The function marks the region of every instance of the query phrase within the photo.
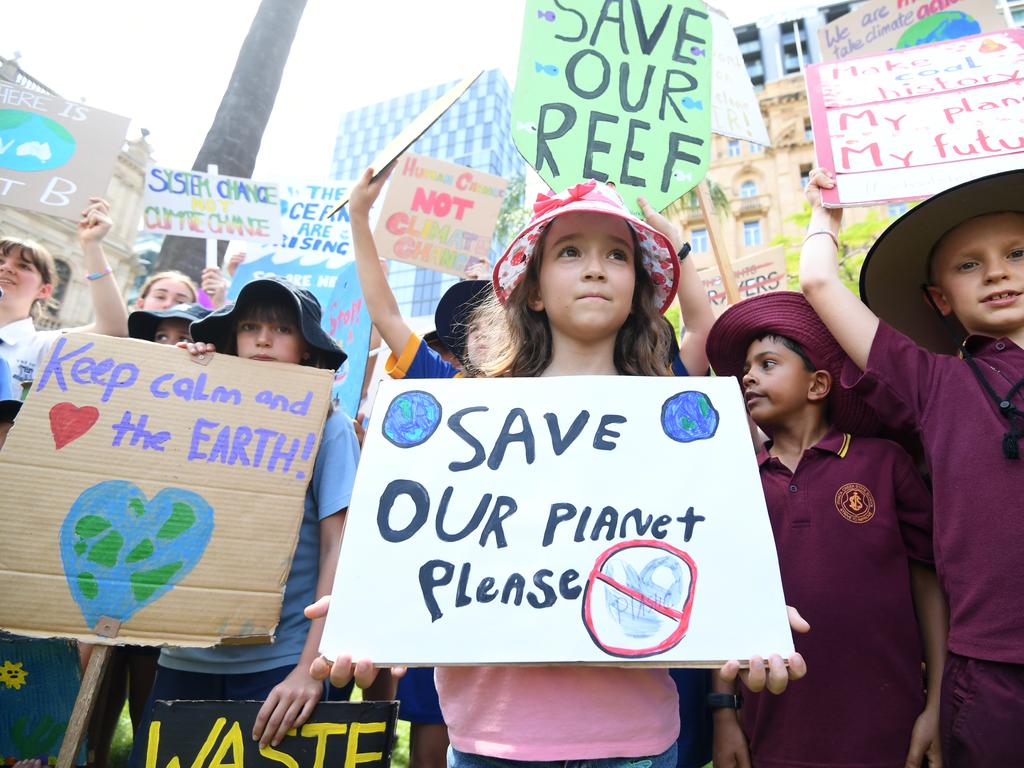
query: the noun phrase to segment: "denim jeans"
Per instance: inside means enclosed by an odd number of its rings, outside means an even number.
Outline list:
[[[448,752],[448,768],[677,768],[677,746],[674,742],[669,749],[658,755],[634,758],[608,758],[584,760],[549,761],[522,761],[498,758],[461,752],[450,746]]]

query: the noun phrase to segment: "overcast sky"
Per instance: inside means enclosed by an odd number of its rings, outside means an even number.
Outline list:
[[[6,4],[0,35],[0,54],[8,58],[19,52],[22,69],[65,97],[132,118],[129,138],[147,128],[156,161],[172,167],[191,167],[220,100],[259,0],[104,0],[100,4],[60,0],[33,0]],[[254,176],[270,180],[327,178],[340,114],[351,109],[435,84],[460,78],[479,68],[501,68],[511,83],[515,74],[523,6],[521,0],[372,0],[309,0],[293,45],[275,108],[266,132]],[[798,0],[719,0],[715,3],[737,24],[752,20],[769,5],[773,14],[809,5]]]

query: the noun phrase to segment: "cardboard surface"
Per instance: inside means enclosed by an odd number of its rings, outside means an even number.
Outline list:
[[[50,758],[57,758],[78,691],[80,680],[78,649],[65,640],[32,640],[14,637],[0,637],[0,761],[8,765],[13,761],[40,758],[45,765]],[[86,756],[84,747],[78,755],[78,764],[84,764]]]
[[[468,266],[488,260],[494,230],[508,183],[502,178],[463,166],[420,155],[407,154],[401,158],[392,174],[373,236],[381,256],[437,271],[465,277]]]
[[[870,0],[859,5],[849,13],[820,28],[818,32],[823,61],[828,62],[866,54],[879,53],[921,45],[941,42],[981,33],[999,30],[1005,26],[1005,20],[993,0],[954,0],[940,4],[949,7],[938,8],[929,0]]]
[[[261,702],[219,701],[156,702],[144,754],[146,768],[173,768],[178,765],[207,766],[234,766],[238,768],[279,768],[283,765],[307,768],[386,768],[390,765],[398,708],[398,702],[322,702],[317,705],[307,722],[297,729],[292,729],[277,746],[261,750],[251,736],[255,720],[261,706]]]
[[[1024,166],[1024,131],[1020,120],[1024,74],[1019,63],[1024,55],[1024,30],[1014,29],[979,35],[948,42],[826,64],[807,66],[806,75],[817,163],[836,172],[837,182],[834,189],[824,191],[824,205],[834,207],[923,198],[974,178]]]
[[[735,379],[607,376],[396,381],[382,382],[366,435],[321,650],[330,659],[343,652],[382,664],[439,665],[533,663],[648,663],[663,666],[698,666],[774,652],[793,652],[772,533],[738,385]],[[736,562],[743,563],[744,579],[736,579]]]
[[[56,96],[24,89],[5,81],[0,83],[0,204],[36,211],[78,222],[91,197],[105,194],[129,124],[129,119]]]
[[[378,153],[373,162],[374,178],[403,153],[421,136],[467,91],[484,71],[479,70],[458,83],[429,106]],[[349,196],[347,192],[331,212],[332,215],[348,203]]]
[[[730,20],[719,10],[708,7],[711,19],[713,45],[712,68],[712,132],[718,134],[770,147],[770,140],[755,91],[749,76]]]
[[[741,300],[765,293],[787,289],[787,277],[785,251],[783,246],[777,246],[753,255],[732,261],[732,267]],[[717,318],[729,305],[718,267],[709,267],[698,272],[709,298],[713,311]]]
[[[215,240],[244,240],[258,243],[277,244],[281,238],[279,196],[276,184],[190,170],[179,170],[150,165],[146,171],[143,204],[143,230],[172,235]]]
[[[344,181],[325,180],[317,182],[279,183],[281,231],[280,241],[265,245],[253,244],[246,247],[247,260],[239,266],[229,290],[228,299],[234,300],[242,285],[252,280],[276,274],[314,293],[324,308],[332,296],[341,265],[352,262],[351,235],[347,209],[331,213],[340,199],[347,196],[350,184]]]
[[[74,333],[61,336],[38,368],[37,379],[0,456],[0,624],[0,628],[20,635],[73,637],[89,641],[142,644],[211,645],[226,637],[266,643],[278,622],[285,580],[297,539],[305,493],[327,411],[332,372],[306,367],[244,360],[221,353],[198,363],[184,350],[135,340]]]
[[[611,4],[590,3],[554,8],[545,0],[527,0],[512,114],[512,137],[522,156],[556,192],[587,179],[613,182],[629,208],[639,214],[638,196],[645,196],[655,210],[662,210],[691,189],[705,176],[709,165],[712,103],[712,23],[702,0],[657,1]]]

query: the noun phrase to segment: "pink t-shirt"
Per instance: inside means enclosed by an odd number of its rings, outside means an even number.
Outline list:
[[[440,702],[452,746],[462,752],[523,761],[576,760],[643,757],[663,753],[677,740],[680,725],[677,690],[666,669],[595,667],[495,667],[452,667],[436,669],[435,676]]]

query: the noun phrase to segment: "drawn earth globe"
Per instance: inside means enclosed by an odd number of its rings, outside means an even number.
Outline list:
[[[383,433],[388,440],[399,447],[413,447],[421,444],[427,440],[437,428],[441,419],[441,405],[431,394],[421,391],[410,391],[398,395],[390,403],[384,418]]]
[[[0,146],[7,147],[0,157],[0,168],[16,171],[29,172],[51,170],[66,164],[74,155],[76,150],[76,141],[70,132],[57,122],[41,115],[21,110],[7,109],[0,111]]]
[[[896,48],[901,49],[926,44],[951,40],[981,33],[982,31],[980,23],[962,11],[942,11],[930,15],[910,26],[899,39]]]

